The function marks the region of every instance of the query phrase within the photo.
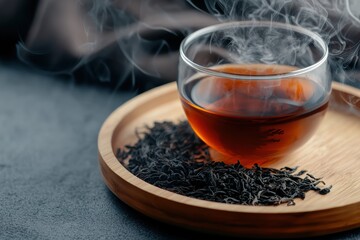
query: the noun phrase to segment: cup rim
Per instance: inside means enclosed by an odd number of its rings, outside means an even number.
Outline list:
[[[328,55],[328,47],[327,45],[320,35],[302,27],[295,25],[282,23],[278,22],[264,21],[233,21],[209,26],[198,30],[192,33],[182,40],[180,47],[180,55],[183,61],[191,67],[197,71],[201,72],[205,74],[213,76],[233,79],[250,80],[272,80],[284,78],[292,77],[304,74],[309,72],[317,68],[325,62],[327,61]],[[201,65],[194,62],[187,57],[185,53],[187,46],[195,39],[206,34],[219,30],[219,28],[228,29],[233,27],[275,27],[281,29],[291,30],[299,33],[307,35],[319,44],[323,50],[323,56],[316,62],[304,68],[298,69],[284,73],[279,74],[267,75],[247,75],[231,73],[221,72],[209,67],[205,67]]]

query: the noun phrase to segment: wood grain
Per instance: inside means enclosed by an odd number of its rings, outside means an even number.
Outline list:
[[[155,121],[161,121],[166,120],[177,121],[184,118],[175,83],[171,83],[145,93],[131,100],[114,111],[103,124],[99,134],[98,143],[100,168],[105,182],[112,192],[124,202],[135,209],[153,218],[172,224],[201,231],[212,232],[228,235],[260,237],[304,237],[328,234],[354,228],[360,226],[360,90],[334,82],[330,107],[320,127],[313,138],[303,147],[285,159],[270,163],[266,166],[278,168],[285,166],[298,166],[309,171],[317,176],[323,176],[327,184],[332,184],[333,188],[330,194],[324,196],[311,192],[307,193],[305,200],[296,200],[296,205],[291,207],[284,205],[273,207],[235,205],[205,201],[187,197],[164,190],[147,183],[133,175],[117,160],[114,153],[117,148],[136,142],[135,129],[151,124]]]

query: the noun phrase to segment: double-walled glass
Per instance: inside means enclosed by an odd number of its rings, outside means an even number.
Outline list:
[[[249,162],[260,163],[280,158],[298,148],[310,139],[323,118],[327,108],[331,87],[327,64],[328,50],[326,44],[319,35],[301,27],[281,23],[267,22],[232,22],[212,26],[196,31],[183,40],[180,49],[180,55],[178,82],[178,89],[183,107],[190,125],[201,139],[212,148],[218,152],[237,160]]]

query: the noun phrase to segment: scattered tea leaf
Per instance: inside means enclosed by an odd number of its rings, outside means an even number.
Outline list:
[[[194,134],[187,121],[182,121],[177,124],[165,120],[165,122],[155,122],[153,127],[146,126],[144,132],[137,131],[138,141],[133,145],[117,150],[117,159],[131,172],[138,177],[153,185],[186,196],[211,201],[233,204],[258,205],[277,205],[285,203],[289,206],[295,205],[294,198],[305,199],[305,193],[311,190],[323,195],[330,192],[331,186],[320,188],[319,184],[325,185],[324,182],[303,170],[297,171],[299,167],[284,167],[280,169],[264,168],[256,164],[251,168],[244,168],[239,161],[235,164],[226,164],[222,162],[212,161],[209,152],[209,148]],[[305,178],[300,177],[306,173]]]

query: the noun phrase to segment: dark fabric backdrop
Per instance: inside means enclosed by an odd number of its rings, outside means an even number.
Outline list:
[[[178,49],[182,39],[196,29],[223,21],[240,20],[269,20],[287,22],[300,25],[320,33],[329,44],[335,80],[346,81],[350,84],[358,81],[359,57],[360,27],[360,4],[355,0],[288,1],[284,0],[269,1],[263,0],[246,1],[246,0],[229,1],[223,0],[193,1],[163,0],[61,0],[16,0],[10,1],[0,0],[0,24],[3,34],[0,47],[0,56],[4,58],[15,58],[32,68],[47,72],[72,78],[78,82],[92,82],[119,88],[147,89],[176,79],[177,73]]]

